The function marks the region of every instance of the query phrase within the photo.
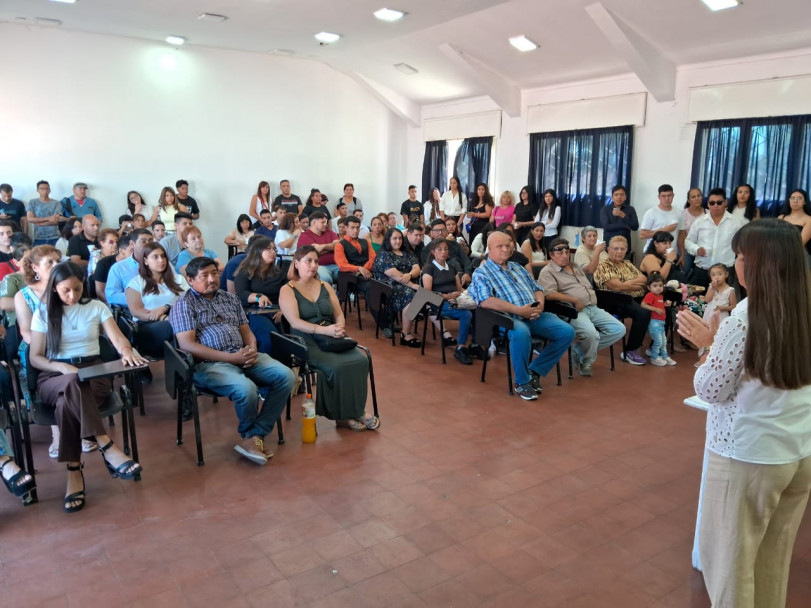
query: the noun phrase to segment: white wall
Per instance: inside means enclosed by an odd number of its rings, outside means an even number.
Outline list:
[[[318,187],[336,202],[345,182],[353,182],[367,213],[399,207],[411,176],[406,173],[406,125],[350,79],[320,63],[214,49],[186,47],[179,50],[146,41],[0,23],[0,37],[7,52],[0,53],[0,70],[6,83],[0,101],[0,181],[13,184],[15,197],[25,201],[36,196],[35,183],[42,178],[50,181],[54,197],[69,196],[73,182],[86,180],[91,188],[88,195],[99,201],[107,224],[114,224],[124,209],[126,191],[136,189],[154,205],[162,187],[183,178],[190,182],[190,192],[202,206],[200,222],[208,245],[224,256],[227,249],[221,241],[247,207],[260,179],[271,182],[273,196],[277,195],[279,179],[290,178],[295,192],[305,199],[311,187]]]
[[[632,182],[630,186],[630,199],[641,218],[646,209],[657,204],[657,188],[662,182],[674,185],[677,206],[684,202],[690,181],[695,124],[688,122],[688,102],[690,88],[811,74],[811,48],[800,51],[682,67],[678,70],[675,102],[658,103],[648,94],[645,125],[635,130]],[[533,105],[566,102],[643,92],[645,88],[634,74],[617,77],[523,91],[522,117],[513,118],[502,113],[502,133],[495,146],[496,173],[492,191],[497,192],[507,189],[517,193],[527,180],[529,159],[529,136],[526,132],[526,108]],[[465,115],[499,108],[488,97],[423,106],[423,119]],[[408,172],[421,171],[424,146],[421,129],[410,128],[408,136],[409,154]],[[804,99],[804,111],[811,114],[811,99]],[[564,229],[564,236],[573,239],[574,228]],[[762,100],[752,98],[752,104],[762,108]],[[746,105],[747,100],[738,100],[736,106]]]

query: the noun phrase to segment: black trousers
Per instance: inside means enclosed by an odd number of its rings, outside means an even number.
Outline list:
[[[642,344],[649,325],[651,315],[650,311],[646,310],[634,299],[630,298],[624,299],[622,303],[612,307],[611,313],[617,313],[623,318],[630,318],[632,322],[630,330],[627,335],[626,340],[626,351],[634,351],[639,348]]]

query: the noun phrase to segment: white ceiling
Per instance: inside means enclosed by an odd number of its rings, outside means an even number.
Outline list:
[[[490,66],[505,79],[522,89],[629,72],[630,68],[583,9],[594,0],[81,0],[70,6],[45,0],[3,0],[0,4],[0,21],[34,25],[36,17],[62,20],[62,28],[162,41],[170,34],[186,36],[187,44],[264,53],[277,49],[293,50],[295,57],[327,62],[342,71],[358,73],[391,89],[419,104],[484,94],[476,82],[461,71],[437,48],[446,42]],[[749,0],[735,9],[712,13],[698,0],[602,0],[601,4],[677,65],[808,47],[811,40],[811,0]],[[542,44],[539,50],[524,54],[513,49],[506,40],[521,33]],[[373,18],[373,11],[386,6],[409,13],[401,22],[385,23]],[[312,35],[321,30],[336,32],[344,37],[334,45],[320,47]],[[204,11],[229,16],[225,23],[200,22],[196,17]],[[419,70],[419,74],[407,77],[392,66],[403,61]]]

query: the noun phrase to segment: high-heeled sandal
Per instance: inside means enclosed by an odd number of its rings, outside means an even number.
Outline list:
[[[82,489],[66,496],[64,500],[64,511],[67,513],[71,513],[79,511],[84,507],[86,502],[85,491],[85,484],[83,472],[84,463],[77,466],[66,465],[69,472],[79,471],[82,479]],[[79,503],[74,505],[73,503]]]
[[[402,333],[401,332],[400,345],[408,346],[414,348],[419,348],[421,345],[421,341],[417,338],[406,339],[406,334]]]
[[[0,465],[0,475],[9,492],[16,497],[21,497],[34,489],[35,485],[34,479],[23,470],[21,469],[16,473],[7,479],[3,473],[4,468],[10,463],[14,463],[10,457]],[[26,476],[30,477],[27,481],[23,481]]]
[[[113,478],[119,478],[123,480],[133,479],[143,471],[143,467],[138,463],[131,459],[126,461],[117,467],[114,467],[106,458],[106,452],[114,445],[112,439],[104,446],[100,446],[99,450],[102,455],[103,460],[108,471]]]

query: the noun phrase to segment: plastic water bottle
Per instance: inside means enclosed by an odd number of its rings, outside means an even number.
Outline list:
[[[576,248],[579,247],[580,241],[580,236],[577,232],[575,235],[574,243]]]
[[[306,398],[302,405],[302,443],[315,443],[317,434],[316,427],[316,421],[315,406],[310,393],[307,393]]]

